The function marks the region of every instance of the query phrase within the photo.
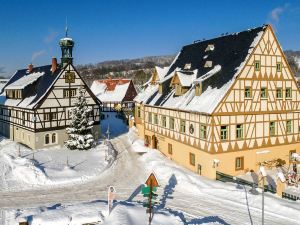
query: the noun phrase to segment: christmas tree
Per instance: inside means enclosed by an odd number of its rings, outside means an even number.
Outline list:
[[[90,112],[91,114],[92,109],[88,107],[87,102],[85,96],[85,90],[83,89],[79,89],[79,91],[75,104],[74,108],[72,108],[71,112],[72,120],[68,128],[66,128],[66,131],[69,136],[69,139],[65,142],[65,146],[70,149],[72,150],[76,149],[83,150],[87,150],[91,148],[93,146],[94,142],[94,138],[92,134],[92,129],[94,121],[90,121],[89,118]]]

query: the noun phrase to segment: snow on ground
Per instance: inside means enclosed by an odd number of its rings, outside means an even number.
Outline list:
[[[101,144],[89,151],[71,151],[64,148],[60,149],[56,148],[48,149],[42,149],[38,151],[33,151],[25,147],[7,139],[3,139],[0,143],[0,190],[13,191],[42,187],[67,185],[84,182],[99,175],[106,167],[109,162],[105,160],[105,156],[108,146]]]
[[[119,225],[139,225],[148,224],[147,215],[141,201],[145,200],[140,193],[141,186],[151,172],[155,173],[160,184],[158,189],[159,203],[155,208],[153,225],[164,224],[204,224],[208,225],[247,224],[261,224],[261,195],[253,195],[249,193],[250,187],[210,180],[185,169],[163,156],[159,151],[146,148],[136,134],[136,130],[132,129],[128,132],[111,140],[113,147],[118,153],[114,162],[95,179],[76,185],[59,188],[54,187],[49,189],[10,193],[0,191],[0,217],[5,218],[8,224],[14,225],[17,221],[21,221],[27,218],[33,224],[65,224],[81,224],[90,222],[103,221],[99,224]],[[299,224],[300,216],[300,203],[278,198],[275,194],[265,193],[265,224],[279,225],[286,224],[292,225]],[[107,208],[107,188],[110,184],[116,187],[116,201],[112,212],[108,217]],[[100,163],[96,157],[93,163]],[[46,152],[58,150],[47,150]]]

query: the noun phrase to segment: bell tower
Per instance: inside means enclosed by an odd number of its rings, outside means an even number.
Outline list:
[[[65,66],[67,64],[73,64],[73,58],[72,53],[75,42],[71,39],[73,38],[68,37],[68,28],[66,25],[66,32],[65,37],[60,40],[59,44],[61,48],[62,55],[61,60],[62,66]]]

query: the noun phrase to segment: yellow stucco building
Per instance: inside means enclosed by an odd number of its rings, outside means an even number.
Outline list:
[[[283,52],[270,25],[264,26],[208,40],[200,41],[184,46],[169,67],[161,68],[157,67],[151,79],[145,84],[145,88],[135,99],[135,124],[138,130],[138,134],[144,139],[145,145],[159,149],[163,154],[192,171],[213,179],[216,177],[216,171],[235,176],[252,170],[257,171],[259,162],[279,158],[289,162],[290,154],[295,151],[300,153],[299,135],[300,125],[299,105],[300,97],[296,81]]]

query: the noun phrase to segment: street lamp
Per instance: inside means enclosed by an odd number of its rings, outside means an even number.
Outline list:
[[[262,176],[262,225],[264,225],[264,185],[265,177],[267,177],[267,174],[265,170],[264,166],[260,166],[259,169],[260,173]]]

